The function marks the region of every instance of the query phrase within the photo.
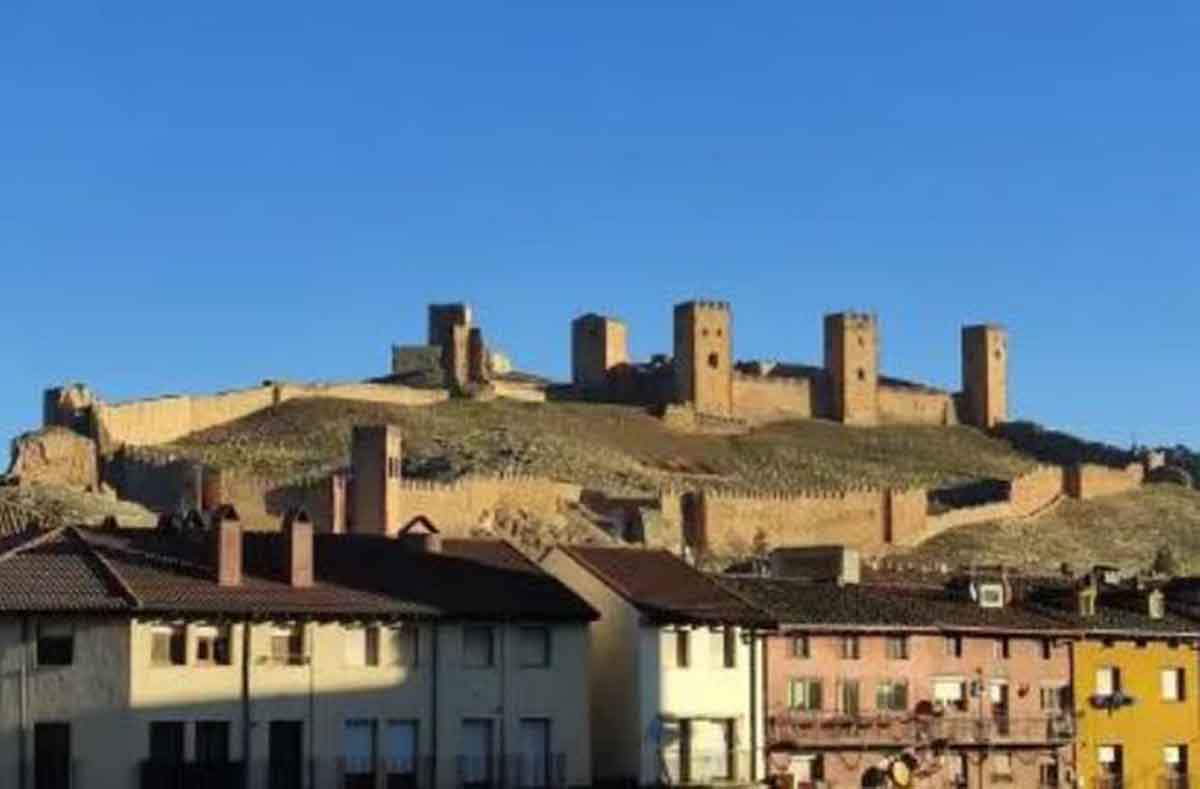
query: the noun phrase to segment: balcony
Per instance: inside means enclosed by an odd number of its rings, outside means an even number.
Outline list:
[[[1172,772],[1159,776],[1157,784],[1157,789],[1189,789],[1194,785],[1190,779],[1190,775],[1184,773]]]
[[[1069,742],[1074,737],[1074,720],[1067,714],[1026,718],[1002,717],[982,717],[963,715],[847,715],[827,713],[788,712],[768,717],[768,741],[776,747],[791,744],[802,747],[821,745],[873,745],[888,746],[940,742],[965,745],[988,743],[1015,745],[1051,745]]]
[[[476,757],[460,756],[455,761],[457,785],[465,789],[495,789],[502,786],[508,789],[555,789],[566,786],[566,754],[556,753],[543,758],[520,754],[513,754],[497,757]]]
[[[735,749],[702,750],[673,747],[651,750],[651,755],[657,767],[659,784],[666,786],[736,786],[750,783],[751,766],[753,755],[751,751]]]
[[[163,763],[146,761],[141,764],[140,773],[140,789],[242,789],[244,785],[244,770],[242,762],[208,763]]]

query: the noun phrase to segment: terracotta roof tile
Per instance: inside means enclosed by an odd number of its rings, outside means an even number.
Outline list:
[[[710,577],[668,551],[618,547],[577,546],[559,548],[652,619],[663,623],[712,622],[769,626],[774,622],[766,613]]]

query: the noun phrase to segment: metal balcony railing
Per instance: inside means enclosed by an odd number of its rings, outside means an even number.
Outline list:
[[[706,749],[698,750],[674,747],[652,750],[652,756],[658,769],[658,781],[664,785],[687,786],[709,786],[725,784],[743,784],[749,782],[752,751],[740,749]]]
[[[770,716],[768,722],[768,738],[771,743],[826,744],[895,744],[943,741],[950,744],[1005,743],[1065,743],[1073,738],[1075,729],[1073,717],[1066,714],[1021,718],[1005,716],[982,717],[965,715],[921,716],[897,714],[852,715],[790,711]]]

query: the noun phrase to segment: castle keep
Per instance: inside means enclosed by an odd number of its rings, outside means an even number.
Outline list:
[[[849,425],[906,424],[968,424],[989,430],[1007,420],[1007,338],[1004,328],[990,324],[962,329],[962,391],[954,393],[880,374],[881,330],[876,316],[852,311],[825,315],[823,366],[755,361],[736,362],[734,357],[732,307],[725,301],[690,301],[676,305],[673,315],[673,358],[657,356],[648,363],[631,363],[627,351],[628,329],[616,318],[589,313],[572,322],[572,385],[577,396],[587,399],[665,406],[683,406],[699,417],[756,424],[788,419],[826,418]]]

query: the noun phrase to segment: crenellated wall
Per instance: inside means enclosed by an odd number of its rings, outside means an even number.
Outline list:
[[[1065,473],[1067,493],[1073,498],[1082,499],[1089,499],[1126,492],[1135,489],[1143,483],[1145,471],[1142,463],[1132,463],[1122,469],[1090,464],[1078,464],[1067,468]]]

